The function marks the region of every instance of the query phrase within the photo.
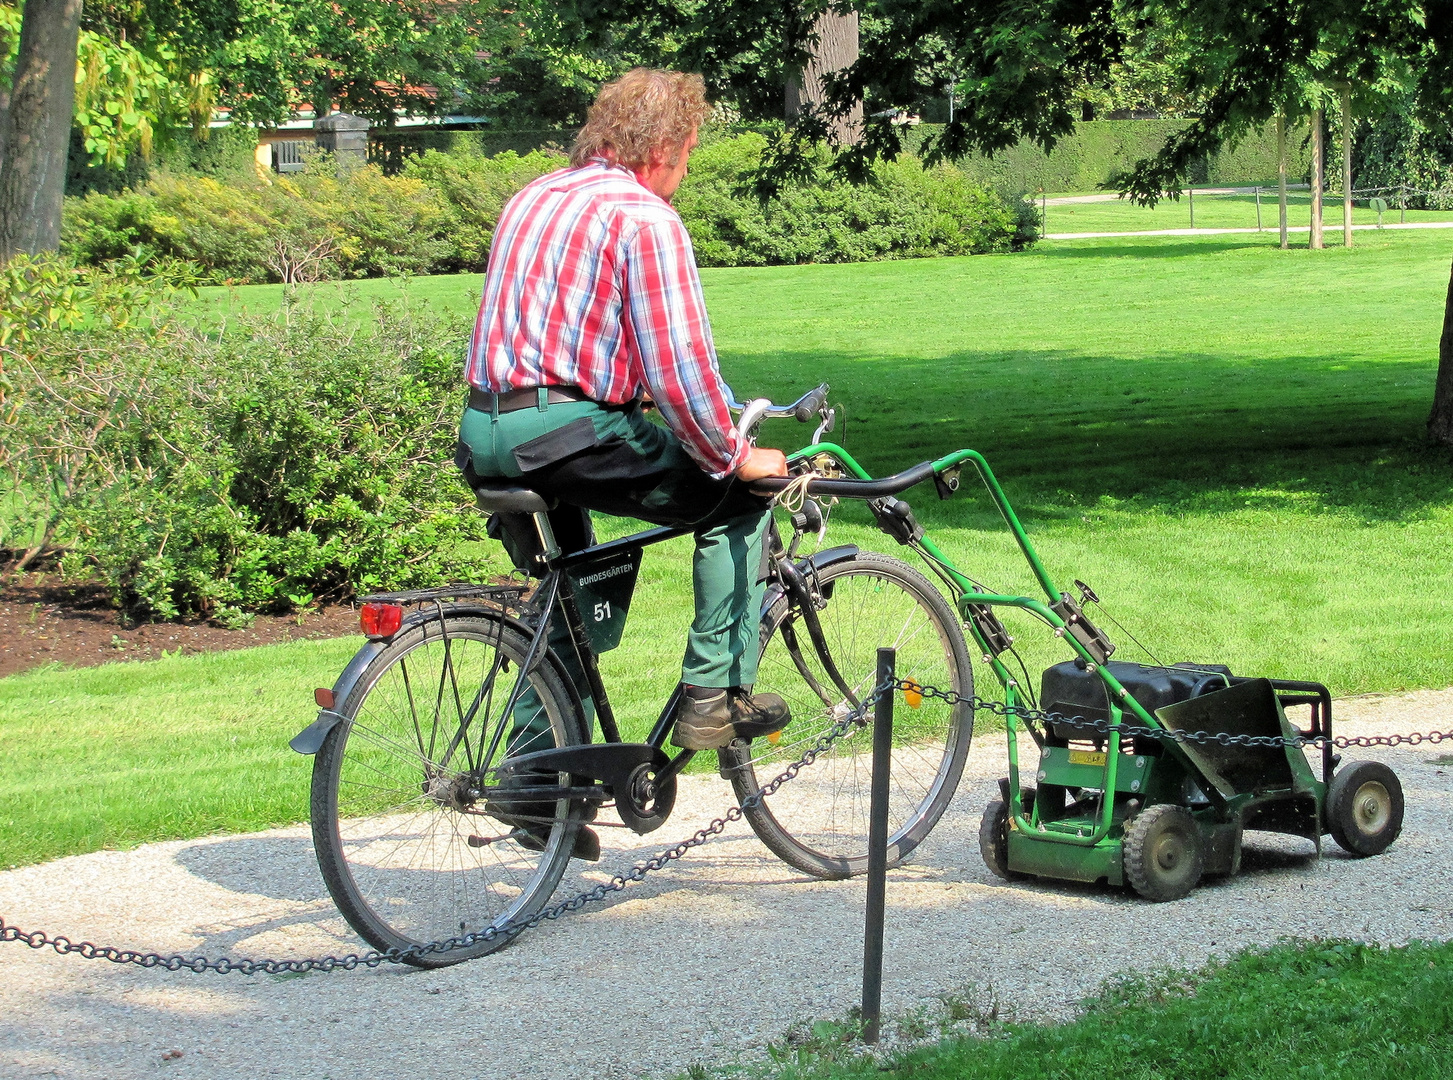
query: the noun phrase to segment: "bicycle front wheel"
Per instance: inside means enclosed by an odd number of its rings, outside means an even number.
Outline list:
[[[785,594],[769,606],[761,621],[762,656],[755,690],[779,693],[790,706],[793,720],[775,744],[765,739],[720,752],[739,799],[747,799],[799,757],[874,689],[878,648],[895,648],[897,679],[954,691],[965,698],[972,694],[972,671],[960,624],[939,590],[914,568],[889,556],[866,552],[818,571],[815,588],[822,638],[842,685],[831,675],[796,605]],[[866,873],[873,735],[871,712],[862,727],[853,727],[793,780],[746,815],[758,837],[785,862],[813,876],[834,879]],[[932,697],[898,692],[894,713],[888,853],[890,866],[901,861],[920,843],[944,813],[957,787],[972,736],[973,711],[966,701],[951,705]]]
[[[506,755],[585,742],[578,706],[548,657],[538,660],[521,701],[507,716],[504,710],[528,647],[528,640],[502,618],[481,613],[447,614],[403,631],[373,660],[337,710],[343,718],[328,734],[314,761],[311,810],[314,845],[325,882],[341,913],[364,940],[377,949],[402,948],[465,936],[529,918],[548,900],[567,867],[577,829],[565,800],[540,806],[538,820],[499,821],[477,788]],[[502,948],[513,936],[502,936],[409,961],[417,966],[438,968]],[[569,783],[564,773],[543,783]]]

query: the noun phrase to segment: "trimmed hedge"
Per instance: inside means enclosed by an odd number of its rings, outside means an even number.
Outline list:
[[[1097,190],[1117,172],[1131,168],[1137,160],[1152,157],[1188,120],[1151,120],[1090,121],[1078,123],[1074,134],[1060,141],[1049,155],[1033,144],[1021,143],[991,158],[974,154],[957,165],[973,180],[1004,192],[1076,192]],[[1276,125],[1270,124],[1261,131],[1222,151],[1192,171],[1191,183],[1222,186],[1274,183],[1277,175]],[[1304,180],[1311,170],[1308,128],[1303,124],[1291,124],[1287,136],[1289,178],[1294,182]],[[923,124],[912,132],[909,145],[916,149],[936,126]]]
[[[297,281],[483,270],[494,227],[504,202],[525,183],[566,163],[559,151],[503,152],[493,156],[465,149],[425,152],[392,178],[373,165],[339,174],[327,159],[315,159],[304,173],[255,183],[228,183],[201,175],[157,175],[140,189],[67,200],[61,250],[81,264],[95,266],[137,251],[192,261],[212,280],[226,282]],[[766,140],[756,133],[711,139],[698,152],[676,202],[706,265],[724,266],[847,261],[1007,251],[1033,243],[1036,222],[1032,208],[994,193],[950,166],[925,170],[915,158],[881,166],[872,183],[854,187],[829,174],[824,157],[812,182],[792,185],[768,205],[745,193],[746,176],[759,160]]]

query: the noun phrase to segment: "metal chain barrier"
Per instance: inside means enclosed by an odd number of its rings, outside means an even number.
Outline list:
[[[246,975],[346,971],[402,963],[425,956],[436,955],[503,938],[509,938],[597,902],[677,860],[722,832],[797,776],[852,728],[866,726],[865,718],[881,696],[896,687],[886,682],[830,727],[818,741],[776,777],[691,836],[589,890],[559,902],[519,921],[506,921],[471,934],[401,948],[296,960],[187,957],[98,945],[11,926],[0,916],[0,942],[21,942],[34,949],[50,948],[59,954],[172,971],[235,973]]]
[[[967,704],[975,711],[986,711],[996,715],[1072,727],[1103,735],[1115,732],[1124,737],[1142,737],[1182,743],[1295,748],[1328,744],[1328,736],[1262,736],[1155,728],[1061,714],[969,696],[908,680],[898,680],[893,689],[938,699],[950,705]],[[1330,744],[1336,748],[1434,744],[1453,740],[1453,731],[1375,736],[1333,737]]]
[[[771,781],[689,837],[591,889],[547,907],[525,919],[497,924],[475,933],[403,948],[296,960],[187,957],[103,946],[9,926],[0,916],[0,942],[21,942],[35,949],[50,948],[59,954],[174,971],[267,974],[349,971],[442,954],[484,942],[513,937],[544,922],[553,921],[622,890],[679,859],[735,823],[793,779],[852,728],[865,726],[867,714],[885,692],[908,692],[999,716],[1074,727],[1091,733],[1205,745],[1297,748],[1328,743],[1327,736],[1256,736],[1156,728],[1060,714],[969,696],[906,679],[882,684],[848,714],[833,724],[805,753]],[[1453,731],[1335,738],[1329,740],[1335,748],[1437,744],[1453,740]]]

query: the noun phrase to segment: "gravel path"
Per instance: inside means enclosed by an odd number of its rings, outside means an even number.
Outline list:
[[[432,973],[407,969],[286,977],[147,972],[0,944],[0,1076],[128,1079],[166,1073],[177,1078],[462,1078],[663,1076],[760,1047],[803,1018],[841,1015],[858,999],[863,884],[808,881],[777,861],[740,825],[722,838],[606,904],[530,933],[499,955]],[[956,803],[910,865],[889,875],[884,1009],[902,1013],[962,987],[988,988],[1017,1017],[1060,1017],[1113,971],[1183,965],[1283,936],[1351,936],[1385,942],[1448,938],[1453,930],[1453,846],[1448,843],[1453,769],[1448,746],[1364,751],[1398,770],[1409,802],[1403,837],[1384,857],[1351,861],[1331,845],[1319,861],[1310,842],[1249,834],[1242,875],[1208,882],[1183,902],[1154,907],[1115,889],[1066,885],[1006,885],[988,875],[975,846],[979,816],[1003,768],[1003,737],[978,738]],[[322,889],[306,831],[297,828],[90,854],[0,874],[0,913],[18,926],[132,947],[218,954],[303,956],[359,948]],[[1453,690],[1339,702],[1339,734],[1453,729]],[[687,778],[672,822],[652,837],[627,839],[606,829],[607,855],[586,883],[690,832],[728,805],[728,786],[715,777]]]

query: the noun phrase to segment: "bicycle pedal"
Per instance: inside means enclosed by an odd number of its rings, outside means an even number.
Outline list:
[[[598,862],[601,857],[601,850],[599,837],[595,830],[587,826],[581,826],[576,836],[572,852],[571,858],[592,862]]]
[[[741,768],[741,764],[727,764],[732,755],[737,755],[734,759],[744,764],[748,759],[750,748],[750,741],[737,736],[726,747],[718,749],[718,770],[720,778],[730,781],[735,773]]]

